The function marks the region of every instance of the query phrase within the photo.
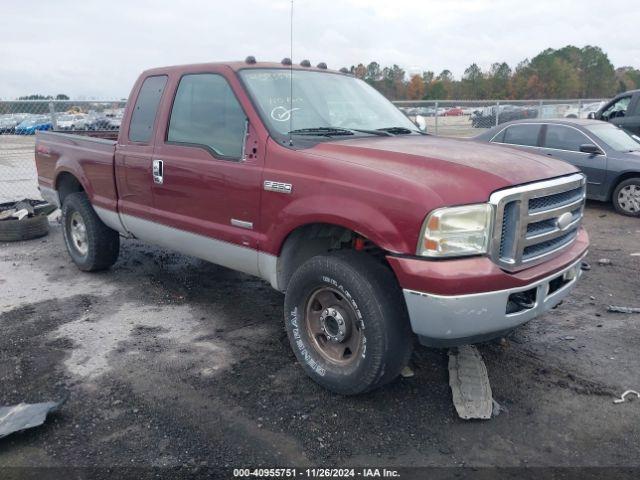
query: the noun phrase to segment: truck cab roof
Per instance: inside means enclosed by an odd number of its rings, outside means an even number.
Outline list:
[[[348,75],[347,73],[336,70],[311,66],[306,67],[300,64],[293,64],[289,65],[282,62],[255,62],[253,63],[246,61],[235,61],[213,62],[177,65],[153,68],[143,72],[141,76],[147,76],[161,74],[166,74],[184,71],[192,71],[200,68],[202,71],[224,67],[228,68],[236,72],[245,69],[271,69],[294,70],[312,71],[325,72],[343,75]]]

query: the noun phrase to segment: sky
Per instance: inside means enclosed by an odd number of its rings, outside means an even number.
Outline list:
[[[290,0],[284,0],[55,0],[3,0],[0,4],[0,99],[10,99],[29,94],[54,95],[64,93],[75,99],[124,99],[141,70],[164,65],[244,59],[248,54],[265,61],[278,61],[290,55]],[[314,64],[323,61],[333,68],[374,61],[384,65],[398,64],[410,74],[429,69],[437,73],[448,68],[457,78],[473,62],[487,70],[492,63],[506,61],[511,67],[549,47],[597,45],[603,49],[616,67],[629,65],[640,69],[640,43],[637,38],[640,15],[640,2],[624,0],[531,0],[525,1],[483,0],[294,0],[294,26],[293,60],[309,59]]]

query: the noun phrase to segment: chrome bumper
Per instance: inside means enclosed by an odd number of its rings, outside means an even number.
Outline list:
[[[412,328],[423,344],[434,346],[447,346],[478,342],[498,336],[538,316],[559,304],[571,291],[582,274],[580,266],[582,257],[563,269],[546,278],[518,288],[474,294],[451,296],[444,296],[403,289]],[[535,300],[530,308],[524,308],[514,313],[507,313],[507,306],[510,296],[515,293],[528,291],[535,289]],[[561,278],[562,284],[550,293],[551,282]]]

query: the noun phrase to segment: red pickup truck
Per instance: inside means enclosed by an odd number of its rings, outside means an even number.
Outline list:
[[[70,257],[82,271],[110,268],[117,260],[121,237],[136,238],[263,278],[284,294],[285,324],[293,350],[306,372],[318,383],[336,392],[355,395],[393,380],[409,360],[415,334],[424,345],[443,346],[477,342],[499,336],[561,303],[581,275],[580,263],[588,248],[588,238],[581,226],[585,194],[585,178],[573,166],[536,155],[463,140],[439,138],[424,134],[387,100],[362,81],[344,73],[328,70],[324,64],[257,63],[250,57],[245,62],[204,64],[159,68],[144,72],[133,87],[119,133],[91,132],[80,134],[37,132],[36,157],[40,189],[45,198],[61,206],[64,238]]]

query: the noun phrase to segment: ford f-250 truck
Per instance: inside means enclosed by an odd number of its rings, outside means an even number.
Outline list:
[[[293,351],[309,376],[322,385],[343,395],[364,392],[393,380],[408,362],[415,336],[425,345],[443,346],[477,342],[500,336],[562,302],[581,275],[580,263],[588,248],[588,238],[581,226],[585,194],[585,177],[569,164],[515,150],[425,135],[387,100],[362,81],[347,74],[328,70],[324,64],[257,63],[250,57],[245,62],[201,64],[153,69],[143,73],[133,87],[119,133],[91,132],[80,134],[37,132],[36,161],[42,196],[62,207],[63,237],[72,260],[83,271],[106,269],[117,261],[121,236],[143,240],[262,278],[284,294],[285,325]]]

